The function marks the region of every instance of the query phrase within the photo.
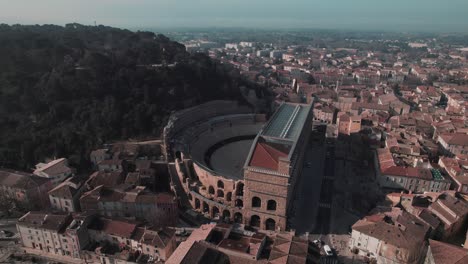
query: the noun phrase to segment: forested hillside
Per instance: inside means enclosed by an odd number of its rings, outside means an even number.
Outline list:
[[[239,86],[241,81],[238,76],[203,55],[189,55],[181,44],[169,40],[165,36],[147,32],[136,32],[101,26],[95,27],[69,24],[64,27],[48,25],[40,26],[0,25],[0,166],[27,169],[47,157],[69,157],[72,163],[82,168],[86,167],[89,152],[103,143],[112,140],[159,135],[171,111],[212,99],[240,99]]]

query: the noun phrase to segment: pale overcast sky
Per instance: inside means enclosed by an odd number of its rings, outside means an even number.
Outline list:
[[[93,24],[95,20],[99,24],[129,28],[148,27],[160,28],[169,27],[241,27],[264,28],[317,28],[414,31],[449,31],[468,32],[468,0],[73,0],[0,0],[0,23],[41,24],[63,24],[71,22],[76,22],[84,24]]]

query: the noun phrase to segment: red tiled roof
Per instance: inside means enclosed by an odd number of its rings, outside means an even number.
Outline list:
[[[468,249],[466,249],[449,244],[429,239],[429,243],[431,252],[435,264],[460,264],[468,262]]]
[[[249,165],[252,166],[265,168],[274,170],[278,170],[278,162],[280,157],[287,157],[289,153],[286,153],[266,143],[261,142],[256,144],[252,158]]]
[[[128,223],[123,221],[112,220],[108,219],[102,219],[102,232],[112,235],[113,235],[126,238],[131,238],[132,235],[137,225],[132,223]]]

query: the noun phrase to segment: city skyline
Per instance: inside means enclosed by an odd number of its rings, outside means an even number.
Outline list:
[[[192,1],[182,0],[175,1],[161,0],[157,1],[141,0],[136,1],[124,0],[104,0],[98,2],[87,0],[77,2],[69,1],[46,0],[37,3],[23,0],[13,2],[0,0],[0,22],[10,24],[63,24],[75,22],[90,25],[94,23],[131,29],[150,28],[187,28],[234,27],[277,29],[294,28],[317,29],[366,30],[399,31],[468,32],[468,19],[463,11],[468,10],[468,2],[460,0],[452,0],[449,6],[445,1],[435,0],[417,0],[409,2],[401,0],[386,2],[379,2],[367,0],[349,1],[338,0],[326,1],[305,1],[301,0],[289,2],[259,0],[254,2],[243,0],[221,3],[211,0]]]

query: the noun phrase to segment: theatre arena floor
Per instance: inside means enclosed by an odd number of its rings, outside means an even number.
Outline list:
[[[210,159],[210,163],[211,169],[221,175],[225,176],[226,178],[239,179],[243,179],[243,167],[251,146],[253,142],[253,139],[245,139],[243,140],[235,141],[223,145],[218,148],[211,154]]]

